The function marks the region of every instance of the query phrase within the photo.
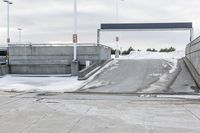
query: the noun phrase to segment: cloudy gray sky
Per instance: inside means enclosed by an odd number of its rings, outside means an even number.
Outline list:
[[[13,0],[14,3],[11,7],[11,36],[12,42],[18,42],[18,33],[17,28],[19,27],[23,28],[23,41],[36,43],[49,42],[72,42],[73,24],[73,0]],[[200,8],[199,10],[200,0],[126,0],[119,3],[119,22],[136,23],[159,22],[193,22],[195,30],[195,38],[200,34]],[[115,45],[115,37],[117,33],[120,37],[120,45],[124,48],[131,46],[140,49],[145,49],[149,47],[154,47],[158,49],[162,47],[168,47],[172,45],[178,49],[184,49],[186,44],[189,42],[189,32],[185,31],[173,31],[171,32],[167,31],[139,32],[133,31],[135,32],[119,32],[121,33],[110,32],[102,34],[102,43],[114,47]],[[79,12],[78,17],[78,24],[79,42],[96,42],[96,31],[100,26],[101,23],[112,23],[116,21],[115,0],[78,0],[78,8]],[[6,5],[2,1],[0,4],[0,43],[3,44],[6,40]]]

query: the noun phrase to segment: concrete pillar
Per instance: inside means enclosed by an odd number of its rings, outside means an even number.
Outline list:
[[[97,32],[97,44],[100,44],[100,29],[98,29]]]
[[[119,58],[120,52],[121,51],[117,50],[115,52],[115,58]]]
[[[74,76],[78,76],[79,68],[79,62],[77,61],[72,61],[71,66],[71,75]]]

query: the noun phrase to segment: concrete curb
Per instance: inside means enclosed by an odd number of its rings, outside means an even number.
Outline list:
[[[105,66],[107,64],[112,61],[114,60],[112,59],[111,59],[107,61],[103,63],[103,64],[98,67],[97,67],[94,69],[89,73],[85,76],[83,77],[78,77],[78,80],[86,80],[93,75],[99,70]]]
[[[184,57],[183,59],[185,63],[187,68],[188,68],[189,71],[196,83],[199,89],[200,87],[200,75],[199,74],[193,65],[189,60],[187,57]]]

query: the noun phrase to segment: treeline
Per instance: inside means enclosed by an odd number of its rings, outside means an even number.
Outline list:
[[[173,47],[169,47],[171,48],[163,48],[159,50],[159,51],[154,48],[149,48],[145,51],[150,52],[173,52],[177,50]],[[132,47],[130,47],[126,50],[122,51],[120,51],[120,54],[124,55],[128,55],[133,51],[140,51],[142,50],[138,49],[137,50]],[[111,54],[114,55],[116,50],[115,49],[111,49]]]
[[[159,50],[159,52],[173,52],[177,50],[173,47],[169,47],[171,48],[163,48]],[[158,52],[158,49],[157,51],[154,47],[153,49],[149,48],[145,51],[150,52]]]
[[[140,49],[136,50],[132,47],[130,47],[126,50],[122,51],[120,51],[120,54],[124,55],[128,55],[133,51],[142,51]],[[111,54],[114,55],[116,50],[112,49],[111,50]]]

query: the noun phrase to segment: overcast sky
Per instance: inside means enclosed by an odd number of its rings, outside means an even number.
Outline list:
[[[23,28],[23,41],[26,42],[38,43],[47,42],[72,42],[73,24],[73,0],[13,0],[14,4],[10,6],[11,22],[11,38],[12,42],[18,42],[18,34],[17,27]],[[119,21],[128,23],[167,22],[192,22],[195,29],[195,38],[200,34],[200,7],[199,9],[200,1],[198,0],[127,0],[119,2]],[[139,32],[133,31],[135,32],[123,32],[117,33],[113,32],[103,33],[102,38],[102,43],[106,45],[114,47],[115,45],[115,37],[118,33],[120,37],[120,45],[124,48],[131,46],[138,49],[145,49],[149,47],[153,47],[157,48],[173,46],[179,49],[184,49],[186,44],[189,42],[189,32],[185,31],[173,31],[171,32],[167,31]],[[114,23],[116,20],[116,11],[115,0],[78,0],[78,26],[79,42],[96,42],[96,31],[100,26],[101,23]],[[2,45],[6,40],[6,5],[2,1],[0,4],[0,41]]]

